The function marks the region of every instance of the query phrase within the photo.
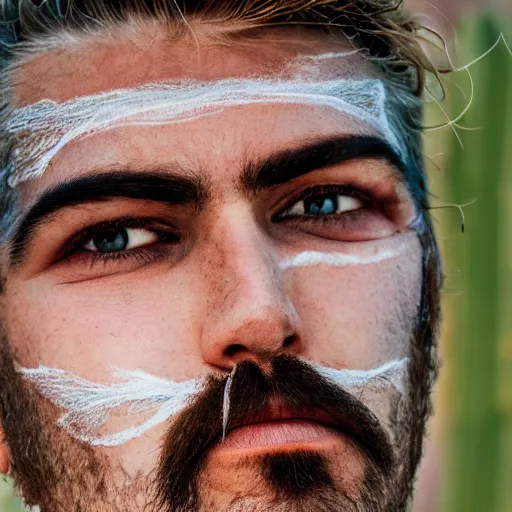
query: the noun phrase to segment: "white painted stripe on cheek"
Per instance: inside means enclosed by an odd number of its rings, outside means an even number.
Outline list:
[[[121,445],[144,434],[156,426],[165,422],[186,407],[190,400],[202,391],[205,379],[193,379],[182,382],[176,382],[157,377],[140,370],[133,371],[125,370],[114,372],[113,376],[121,381],[111,384],[103,384],[93,383],[64,370],[41,366],[33,369],[18,367],[18,370],[25,379],[33,383],[40,394],[65,411],[58,421],[58,426],[66,430],[70,436],[92,446],[112,447]],[[377,389],[395,388],[398,392],[403,392],[407,367],[407,359],[387,363],[378,368],[367,370],[337,369],[317,364],[311,364],[320,374],[348,391],[353,388],[354,394],[360,386],[371,387]],[[107,435],[100,435],[99,431],[108,421],[112,412],[122,406],[128,406],[127,415],[153,411],[153,415],[142,424]]]
[[[100,384],[91,382],[64,370],[40,366],[32,369],[18,368],[23,377],[34,384],[38,392],[53,403],[66,411],[59,419],[58,425],[63,428],[73,437],[92,446],[117,446],[138,437],[167,420],[185,407],[191,397],[195,396],[203,387],[203,379],[193,379],[181,382],[172,381],[160,378],[140,370],[115,370],[112,375],[118,382],[111,384]],[[141,424],[110,435],[102,436],[97,433],[107,423],[111,411],[123,406],[129,406],[128,414],[156,411],[149,419]]]
[[[358,265],[364,265],[377,263],[394,258],[400,255],[408,244],[401,241],[396,247],[392,248],[378,250],[373,254],[366,255],[358,254],[350,254],[339,252],[305,251],[281,261],[279,265],[282,270],[298,267],[307,267],[323,265],[338,267],[342,267]]]
[[[386,363],[377,368],[368,370],[338,369],[320,365],[313,365],[314,368],[322,375],[343,388],[351,388],[365,386],[371,382],[373,387],[386,388],[392,387],[401,393],[404,393],[406,386],[408,371],[408,357],[403,359]]]

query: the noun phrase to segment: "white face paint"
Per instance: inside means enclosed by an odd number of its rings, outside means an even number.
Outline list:
[[[24,512],[41,512],[40,509],[40,507],[36,505],[35,506],[31,506],[24,504],[23,507]]]
[[[9,168],[9,183],[12,188],[27,180],[41,176],[61,149],[71,142],[105,130],[125,126],[179,123],[222,112],[226,108],[260,104],[301,104],[332,109],[359,120],[382,136],[399,155],[405,155],[405,149],[391,125],[385,83],[377,79],[360,80],[327,78],[321,67],[326,61],[332,62],[358,51],[345,54],[332,53],[311,57],[300,57],[288,66],[285,74],[279,78],[239,78],[204,82],[195,80],[154,83],[131,89],[109,91],[94,95],[80,97],[60,103],[46,100],[14,110],[7,123],[7,131],[14,139],[15,143]],[[156,426],[165,422],[181,411],[204,388],[205,378],[176,382],[157,377],[140,370],[117,370],[113,372],[114,383],[100,384],[91,382],[64,370],[40,366],[34,369],[18,368],[23,378],[32,383],[40,394],[65,411],[57,423],[73,437],[92,446],[117,446],[139,437]],[[403,394],[407,375],[407,359],[389,362],[378,368],[366,370],[338,369],[316,364],[311,365],[322,375],[353,394],[373,389],[379,391],[392,389]],[[281,268],[327,265],[338,267],[376,263],[399,256],[409,241],[400,239],[393,245],[372,245],[368,253],[329,253],[309,251],[281,260]],[[114,413],[131,415],[152,413],[150,417],[138,425],[116,432],[105,434],[107,423]],[[226,385],[225,400],[229,403],[229,387]]]
[[[33,383],[39,393],[66,412],[59,420],[58,425],[66,430],[74,438],[94,446],[116,446],[138,437],[157,425],[165,421],[184,408],[188,400],[202,389],[203,379],[193,379],[181,382],[168,381],[138,370],[114,370],[112,376],[118,382],[109,385],[93,383],[64,370],[41,366],[33,369],[19,367],[18,370],[26,380]],[[128,414],[143,413],[157,409],[150,418],[139,426],[130,428],[114,434],[102,437],[98,436],[98,430],[105,426],[109,418],[109,413],[123,406],[129,406]]]
[[[65,411],[58,421],[58,425],[79,441],[95,446],[111,447],[121,445],[142,435],[154,427],[168,420],[186,407],[190,400],[203,390],[205,379],[194,379],[181,382],[176,382],[157,377],[140,370],[115,370],[112,375],[117,382],[110,384],[93,383],[64,370],[40,366],[33,369],[19,367],[18,371],[26,380],[34,384],[40,394]],[[320,374],[346,390],[355,394],[363,388],[366,392],[370,390],[380,391],[394,388],[398,393],[403,394],[406,380],[408,358],[397,361],[391,361],[378,368],[366,370],[336,369],[317,364],[312,365]],[[112,414],[122,406],[128,406],[128,414],[142,413],[152,411],[153,415],[141,424],[112,434],[102,436],[99,431],[107,422]]]
[[[292,62],[280,78],[242,78],[208,81],[186,80],[148,84],[136,88],[109,91],[89,96],[84,96],[60,103],[46,100],[14,110],[6,124],[6,130],[14,139],[14,147],[8,169],[10,187],[14,186],[32,178],[40,177],[60,150],[72,141],[109,129],[125,126],[179,123],[222,112],[226,108],[260,104],[299,104],[330,108],[361,121],[370,128],[376,130],[400,156],[406,154],[398,135],[392,129],[387,103],[387,94],[384,82],[378,79],[365,79],[359,80],[328,78],[321,72],[324,61],[335,61],[348,54],[328,54],[312,57],[301,57]]]
[[[410,233],[398,234],[393,237],[386,239],[373,241],[366,243],[366,247],[359,244],[357,253],[306,251],[297,254],[291,257],[283,259],[279,264],[280,268],[283,270],[296,267],[307,267],[323,265],[335,267],[343,267],[373,264],[378,263],[398,257],[405,251],[416,238],[416,233]]]
[[[65,411],[58,421],[58,425],[63,428],[73,437],[92,446],[118,446],[138,437],[167,420],[185,408],[191,399],[203,390],[206,378],[176,382],[157,377],[140,370],[114,370],[112,376],[117,382],[110,384],[93,383],[64,370],[41,366],[31,369],[21,367],[17,369],[25,379],[34,384],[40,394]],[[405,233],[367,245],[367,254],[328,253],[308,251],[280,261],[281,269],[297,267],[324,265],[339,267],[377,263],[400,256],[416,237],[416,233]],[[362,370],[338,369],[312,363],[312,367],[325,377],[346,390],[356,392],[363,386],[365,391],[385,391],[392,388],[400,394],[404,394],[408,358],[397,361],[391,361],[375,369]],[[128,408],[128,415],[154,411],[151,417],[139,425],[107,435],[102,435],[98,432],[106,425],[112,413],[123,406]],[[229,405],[231,379],[228,379],[224,394],[224,408],[223,427],[226,428]]]

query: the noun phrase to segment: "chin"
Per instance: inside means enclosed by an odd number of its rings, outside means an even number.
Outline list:
[[[205,461],[199,486],[199,503],[198,512],[313,512],[361,511],[360,502],[365,491],[366,467],[365,456],[351,440],[342,434],[336,432],[331,436],[307,442],[284,442],[277,444],[244,448],[237,443],[225,442],[213,447]]]

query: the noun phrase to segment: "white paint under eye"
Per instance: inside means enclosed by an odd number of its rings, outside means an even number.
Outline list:
[[[110,384],[93,383],[64,370],[42,366],[32,369],[18,367],[19,373],[28,381],[34,384],[39,393],[64,411],[57,424],[76,439],[92,446],[118,446],[139,437],[156,426],[167,421],[184,408],[204,388],[204,379],[193,379],[182,382],[176,382],[157,377],[140,370],[117,370],[112,375],[115,382]],[[365,370],[337,369],[317,364],[312,365],[318,372],[347,391],[356,394],[362,385],[367,390],[380,390],[390,388],[403,392],[407,369],[407,359],[385,363],[378,368]],[[126,414],[152,413],[149,419],[136,426],[106,435],[101,432],[113,414],[119,414],[118,408],[128,406]],[[229,407],[230,387],[225,386],[224,411]]]
[[[410,245],[413,239],[417,239],[415,233],[407,233],[403,234],[395,235],[391,241],[387,239],[381,240],[360,242],[359,244],[364,244],[365,249],[357,253],[353,252],[349,253],[339,252],[305,251],[286,258],[280,261],[279,266],[282,270],[293,268],[308,267],[324,265],[334,267],[344,267],[374,264],[399,257]],[[357,246],[357,242],[352,244]]]

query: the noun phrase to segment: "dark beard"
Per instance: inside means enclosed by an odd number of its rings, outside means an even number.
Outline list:
[[[11,459],[11,474],[19,491],[27,505],[39,505],[42,512],[70,512],[91,510],[97,511],[126,512],[130,508],[114,507],[111,499],[114,489],[119,492],[119,486],[113,482],[111,468],[108,462],[90,447],[79,443],[68,436],[66,432],[56,426],[58,411],[52,406],[45,404],[33,389],[25,384],[21,376],[15,369],[13,356],[9,349],[7,337],[0,331],[0,417],[10,451]],[[110,505],[111,500],[113,505],[105,509],[99,506],[105,504]],[[132,486],[137,484],[131,479]]]
[[[218,443],[222,430],[223,395],[227,379],[211,378],[203,392],[172,422],[165,439],[159,467],[154,477],[119,485],[119,472],[114,476],[113,468],[92,449],[73,440],[63,431],[52,426],[56,418],[48,418],[43,409],[38,407],[36,398],[20,381],[14,370],[10,377],[21,387],[10,393],[16,412],[4,417],[16,420],[16,443],[10,447],[15,455],[13,473],[28,503],[39,503],[43,512],[68,511],[72,503],[74,510],[124,510],[113,505],[116,493],[126,498],[137,489],[146,489],[146,510],[172,512],[196,512],[213,509],[202,502],[201,481],[204,461],[211,447]],[[313,450],[299,450],[291,453],[265,454],[250,463],[258,467],[258,472],[268,491],[263,502],[251,509],[234,500],[226,510],[302,512],[311,511],[339,512],[399,510],[393,505],[403,500],[395,492],[392,483],[399,477],[395,444],[374,414],[353,395],[328,381],[307,364],[294,357],[280,356],[268,359],[269,375],[253,362],[242,362],[233,376],[231,388],[231,403],[228,426],[236,426],[250,413],[263,409],[276,397],[289,408],[319,409],[327,413],[350,439],[365,462],[365,478],[356,491],[348,492],[335,484],[340,472],[330,458]],[[408,414],[397,424],[393,437],[403,440],[403,425],[410,418]],[[27,442],[34,448],[29,455],[19,456],[25,447]]]
[[[333,475],[326,460],[314,452],[297,452],[287,456],[264,457],[260,462],[261,475],[274,494],[267,508],[273,512],[343,512],[398,512],[405,511],[412,490],[415,472],[421,456],[426,422],[431,410],[430,394],[437,372],[436,342],[439,317],[439,291],[440,283],[438,253],[430,226],[420,238],[424,250],[422,299],[416,328],[411,343],[408,393],[404,400],[404,420],[394,426],[394,443],[385,436],[372,413],[351,396],[330,385],[308,367],[293,358],[275,358],[271,363],[285,371],[295,368],[304,382],[300,382],[296,374],[285,383],[282,378],[269,377],[253,364],[243,364],[233,382],[233,409],[229,420],[234,423],[252,408],[264,405],[269,397],[270,383],[289,404],[296,405],[312,404],[325,408],[345,421],[347,416],[361,428],[352,433],[355,442],[368,461],[363,484],[356,497],[335,487]],[[142,511],[195,512],[200,504],[198,484],[206,450],[219,433],[224,382],[216,381],[186,410],[173,422],[165,439],[162,459],[154,477],[125,478],[120,485],[118,469],[115,480],[108,460],[89,447],[77,442],[55,426],[56,409],[41,405],[41,398],[26,386],[15,370],[6,335],[0,331],[0,417],[12,458],[12,473],[28,504],[39,504],[42,512],[133,511],[135,497],[140,488],[155,496]],[[341,411],[340,402],[349,407]]]
[[[271,368],[269,375],[265,374],[257,364],[250,362],[243,362],[239,364],[232,380],[229,425],[240,425],[249,414],[268,408],[271,400],[277,397],[284,406],[306,410],[320,410],[328,415],[353,441],[366,460],[367,474],[371,476],[372,492],[374,496],[383,496],[391,492],[387,485],[396,466],[393,444],[377,418],[370,410],[351,394],[325,379],[307,364],[294,357],[279,356],[269,359],[266,366]],[[185,512],[202,510],[199,480],[208,450],[218,442],[222,431],[222,411],[225,381],[211,378],[206,389],[173,423],[165,441],[158,478],[159,503],[162,509],[171,512]],[[347,498],[342,489],[337,489],[334,484],[334,476],[329,468],[329,460],[314,451],[301,451],[285,455],[266,455],[256,462],[261,477],[273,495],[269,498],[276,503],[285,502],[290,506],[299,506],[306,496],[338,495],[345,503]],[[367,485],[365,481],[361,493],[365,495]],[[332,510],[358,510],[344,507]]]

